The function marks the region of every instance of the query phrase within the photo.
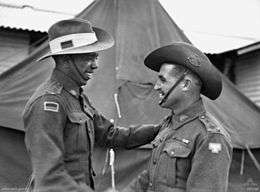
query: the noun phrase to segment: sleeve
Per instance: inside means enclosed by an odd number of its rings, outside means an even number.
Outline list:
[[[104,144],[108,147],[117,148],[125,148],[129,149],[143,145],[151,142],[155,137],[159,131],[160,127],[160,125],[146,125],[132,126],[127,128],[125,127],[114,127],[114,126],[111,122],[106,119],[101,115],[95,115],[94,117],[94,121],[96,137],[96,142],[100,145]]]
[[[141,174],[123,189],[122,192],[146,192],[148,188],[149,182],[149,178],[148,171],[146,170],[144,170]]]
[[[205,137],[197,142],[197,147],[196,147],[194,156],[192,160],[192,164],[191,171],[188,178],[187,183],[187,192],[227,192],[229,170],[231,162],[232,156],[232,147],[230,143],[226,139],[224,135],[217,133],[210,133]]]
[[[84,189],[78,185],[75,181],[67,172],[65,168],[63,157],[64,157],[64,149],[63,132],[67,118],[67,117],[61,102],[59,100],[58,96],[52,95],[46,95],[36,99],[27,110],[24,115],[25,136],[25,140],[26,146],[30,156],[33,169],[34,181],[35,190],[39,192],[64,192],[62,191],[71,192],[89,192],[93,190],[89,189]]]

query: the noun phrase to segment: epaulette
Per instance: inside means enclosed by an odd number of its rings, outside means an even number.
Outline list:
[[[48,82],[45,86],[44,89],[45,87],[45,92],[51,94],[60,94],[63,88],[63,87],[60,83],[53,81],[52,82]]]
[[[204,114],[200,116],[199,115],[199,119],[205,126],[205,127],[208,132],[218,133],[222,133],[220,128],[208,115]]]
[[[219,133],[225,136],[226,140],[231,144],[232,143],[230,134],[227,131],[220,123],[215,117],[208,113],[206,114],[204,114],[199,117],[200,121],[204,124],[208,132],[215,133]]]

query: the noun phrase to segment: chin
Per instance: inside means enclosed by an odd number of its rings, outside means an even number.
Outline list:
[[[168,109],[172,109],[170,110],[174,109],[177,104],[178,103],[174,100],[168,100],[163,103],[159,104],[160,106],[160,107]]]
[[[166,103],[168,102],[160,104],[159,103],[160,107],[165,108],[171,108],[169,107],[171,106]]]

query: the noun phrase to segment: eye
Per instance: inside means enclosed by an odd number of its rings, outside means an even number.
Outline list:
[[[164,83],[167,81],[166,78],[161,75],[158,76],[158,77],[161,82]]]
[[[85,55],[85,60],[93,62],[96,62],[98,59],[98,54],[94,53],[90,53],[90,54]]]

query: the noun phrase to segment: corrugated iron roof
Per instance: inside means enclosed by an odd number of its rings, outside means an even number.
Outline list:
[[[60,20],[74,17],[74,15],[66,13],[56,12],[58,11],[52,11],[35,8],[31,6],[25,5],[19,6],[21,5],[16,5],[8,4],[0,2],[0,27],[6,27],[25,30],[31,30],[35,31],[46,32],[51,25],[56,22]]]

